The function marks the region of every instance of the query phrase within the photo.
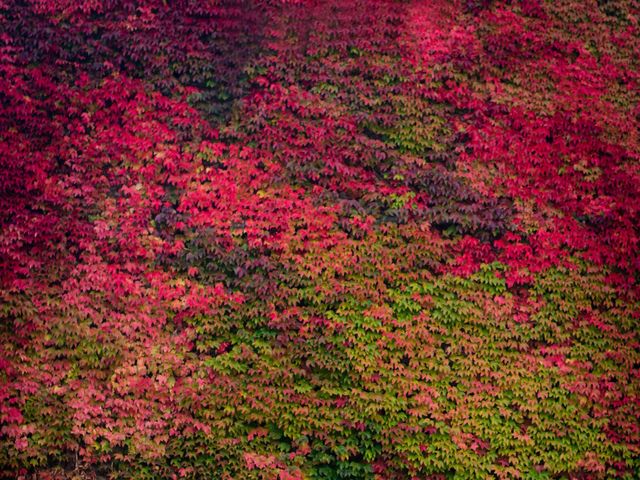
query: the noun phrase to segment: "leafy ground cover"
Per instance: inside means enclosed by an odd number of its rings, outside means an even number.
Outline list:
[[[0,9],[0,475],[9,478],[413,479],[478,478],[577,479],[636,478],[640,469],[640,103],[640,6],[636,0],[433,0],[343,0],[339,1],[179,0],[3,0]]]

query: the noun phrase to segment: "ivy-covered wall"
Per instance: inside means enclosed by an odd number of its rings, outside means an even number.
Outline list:
[[[53,479],[160,478],[299,480],[374,479],[636,479],[640,470],[640,6],[636,0],[431,0],[173,0],[4,0],[0,12],[0,477]]]

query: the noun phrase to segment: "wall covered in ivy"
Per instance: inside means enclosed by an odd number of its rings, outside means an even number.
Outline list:
[[[0,9],[0,477],[54,479],[159,478],[299,480],[370,479],[637,479],[640,465],[640,10],[638,0],[287,0],[3,0]]]

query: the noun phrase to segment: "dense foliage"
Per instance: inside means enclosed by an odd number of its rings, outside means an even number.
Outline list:
[[[338,1],[180,0],[2,0],[0,14],[0,475],[9,478],[183,478],[254,479],[637,478],[640,464],[640,10],[638,0],[342,0]]]

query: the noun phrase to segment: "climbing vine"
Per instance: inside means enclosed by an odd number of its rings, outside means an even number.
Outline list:
[[[640,470],[639,396],[640,132],[640,7],[635,0],[479,1],[307,0],[119,1],[0,1],[0,476],[4,478],[429,479],[458,478],[634,478]]]

